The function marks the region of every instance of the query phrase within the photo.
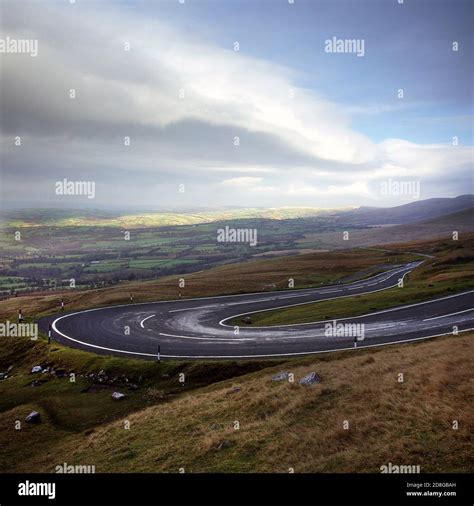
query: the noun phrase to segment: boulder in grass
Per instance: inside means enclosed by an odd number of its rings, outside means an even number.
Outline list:
[[[302,378],[299,383],[302,385],[307,385],[316,384],[321,382],[321,378],[314,372],[311,372]]]
[[[288,379],[289,375],[289,373],[287,372],[281,372],[273,376],[272,377],[272,381],[280,381]]]
[[[227,440],[225,440],[218,444],[217,449],[218,450],[226,449],[232,446],[232,442]]]
[[[26,422],[36,424],[41,422],[41,414],[36,411],[32,411],[25,419]]]
[[[42,372],[42,368],[39,364],[38,366],[34,366],[31,371],[31,373],[38,373]]]
[[[7,372],[0,372],[0,380],[5,379],[9,376],[8,375]]]
[[[118,392],[113,392],[112,394],[112,398],[115,400],[121,400],[126,396],[122,393]]]

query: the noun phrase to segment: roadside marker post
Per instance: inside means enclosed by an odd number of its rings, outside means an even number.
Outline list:
[[[160,358],[160,345],[158,345],[158,351],[157,360],[159,363],[161,359]]]
[[[48,330],[48,344],[52,343],[51,342],[52,326],[50,323]]]

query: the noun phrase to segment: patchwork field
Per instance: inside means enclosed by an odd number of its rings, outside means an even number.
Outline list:
[[[8,371],[8,377],[0,381],[0,470],[7,472],[53,472],[57,464],[95,465],[97,472],[128,471],[176,472],[184,467],[187,472],[288,472],[291,467],[297,472],[376,472],[387,462],[419,464],[424,472],[473,470],[470,452],[473,416],[470,387],[473,334],[461,334],[413,344],[345,352],[296,359],[239,361],[151,362],[96,355],[40,340],[34,342],[25,338],[1,338],[0,371]],[[296,288],[366,277],[395,264],[425,257],[427,263],[410,277],[402,293],[393,288],[380,299],[351,301],[351,312],[415,300],[445,290],[460,290],[472,285],[472,236],[458,241],[428,241],[349,251],[312,253],[219,266],[205,271],[186,275],[185,297],[287,288],[288,278],[294,278]],[[30,322],[40,315],[57,312],[60,300],[63,296],[68,310],[122,303],[133,293],[136,301],[176,298],[179,275],[142,282],[130,282],[103,289],[14,297],[0,302],[0,318],[14,321],[20,306]],[[316,313],[344,314],[347,303],[326,307],[324,302],[307,314],[286,314],[272,317],[288,319],[314,318]],[[311,386],[300,385],[298,380],[311,371],[318,373],[322,383]],[[24,418],[35,409],[43,420],[38,426],[25,423]],[[283,371],[294,374],[295,381],[271,381],[274,375]],[[125,393],[125,399],[116,402],[110,395],[116,390]],[[40,365],[48,372],[31,374],[32,367]],[[21,429],[15,429],[16,420],[21,422]]]
[[[373,273],[379,272],[391,265],[404,263],[420,257],[405,251],[388,251],[357,249],[337,253],[323,252],[268,259],[251,260],[237,264],[223,265],[199,272],[166,276],[155,280],[127,282],[110,287],[93,290],[68,289],[56,294],[40,294],[11,297],[0,302],[0,316],[6,318],[15,318],[20,307],[27,319],[57,311],[63,298],[67,310],[81,309],[128,302],[133,294],[134,302],[160,300],[177,298],[180,292],[183,298],[238,293],[255,292],[282,289],[288,289],[290,279],[294,279],[294,288],[300,288],[329,284],[342,280],[368,276]],[[185,279],[185,288],[179,288],[179,279]]]

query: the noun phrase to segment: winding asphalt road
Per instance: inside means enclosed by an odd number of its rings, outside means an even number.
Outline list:
[[[53,338],[65,344],[97,353],[153,359],[162,358],[242,358],[302,355],[407,342],[452,333],[455,325],[460,333],[474,328],[474,290],[356,317],[340,319],[328,330],[328,320],[303,324],[259,327],[241,322],[237,330],[228,320],[255,312],[345,297],[349,306],[354,295],[378,292],[389,288],[404,290],[397,285],[408,273],[419,265],[422,261],[410,263],[353,283],[298,290],[293,290],[120,305],[52,316],[39,320],[40,328],[45,332],[51,324]],[[363,339],[356,340],[354,332]]]

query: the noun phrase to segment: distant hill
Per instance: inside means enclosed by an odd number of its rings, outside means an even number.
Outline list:
[[[399,206],[386,208],[370,207],[325,209],[314,207],[247,208],[200,209],[183,211],[125,212],[102,210],[59,209],[55,208],[5,210],[0,212],[0,223],[6,227],[25,227],[52,226],[56,227],[75,226],[96,226],[137,228],[194,225],[224,221],[263,219],[274,220],[313,219],[320,224],[326,223],[339,227],[409,224],[458,212],[474,207],[474,195],[463,195],[453,198],[436,198],[418,201]]]
[[[307,236],[305,240],[298,242],[302,247],[306,243],[318,242],[321,248],[347,248],[395,243],[411,242],[416,240],[443,239],[451,239],[454,230],[460,234],[474,232],[474,207],[465,210],[414,223],[399,225],[376,227],[350,231],[350,237],[349,241],[343,241],[341,232],[321,233]]]
[[[259,219],[284,220],[319,217],[331,217],[347,211],[347,209],[332,209],[328,210],[314,207],[282,207],[280,208],[252,208],[186,211],[180,212],[174,211],[119,213],[114,211],[94,210],[78,210],[68,209],[60,210],[56,208],[11,210],[0,212],[0,221],[5,227],[40,226],[53,226],[57,227],[72,226],[97,226],[138,228],[143,227],[159,227],[202,224],[223,221]]]
[[[470,208],[474,208],[474,195],[470,194],[460,196],[453,198],[435,198],[418,201],[399,206],[387,208],[363,207],[350,211],[340,216],[339,221],[347,225],[376,225],[401,224],[412,223],[435,218],[445,215],[459,212]]]

